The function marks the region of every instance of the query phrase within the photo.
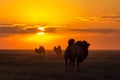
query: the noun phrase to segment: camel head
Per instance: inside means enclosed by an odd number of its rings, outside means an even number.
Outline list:
[[[83,40],[82,42],[82,46],[84,49],[88,49],[90,45],[87,41]]]
[[[70,46],[76,41],[73,39],[69,39],[68,41],[68,45]]]

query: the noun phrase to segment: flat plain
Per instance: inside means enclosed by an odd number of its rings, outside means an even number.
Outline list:
[[[93,50],[89,51],[89,54],[86,60],[83,61],[80,65],[80,72],[77,72],[75,68],[73,72],[65,72],[64,58],[63,55],[56,55],[52,54],[55,52],[48,50],[46,53],[46,55],[42,56],[35,54],[33,50],[0,50],[0,80],[120,80],[120,50]]]

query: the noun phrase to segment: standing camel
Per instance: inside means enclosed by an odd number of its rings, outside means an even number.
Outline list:
[[[37,49],[36,47],[35,49],[35,53],[41,55],[45,55],[45,48],[42,46],[41,46]]]
[[[66,68],[66,72],[69,68],[70,72],[71,70],[72,72],[76,61],[77,65],[77,69],[79,72],[79,63],[80,63],[85,60],[88,55],[88,49],[90,45],[87,41],[77,41],[76,43],[74,39],[69,39],[67,48],[66,49],[64,55],[65,62]],[[68,60],[69,62],[69,67],[68,64]]]
[[[56,47],[55,45],[54,49],[53,49],[56,54],[61,55],[62,53],[62,51],[61,46]]]

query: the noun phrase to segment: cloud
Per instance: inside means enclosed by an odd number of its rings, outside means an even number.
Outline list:
[[[75,17],[75,19],[79,20],[81,22],[97,22],[101,20],[101,18],[96,16],[91,16],[93,17]]]
[[[38,29],[36,28],[31,28],[23,29],[19,27],[0,27],[0,33],[3,34],[23,34],[30,33],[34,33],[38,32]]]
[[[109,22],[113,21],[118,22],[120,22],[120,15],[118,14],[108,14],[110,15],[102,16],[87,16],[89,17],[84,16],[83,17],[79,16],[74,18],[80,22],[107,22],[105,21]]]
[[[16,34],[32,34],[40,32],[42,32],[44,31],[39,30],[38,27],[30,27],[26,28],[24,25],[24,27],[11,25],[0,25],[0,37],[8,36]],[[58,28],[56,27],[48,27],[44,29],[46,30],[43,32],[49,33],[54,33],[58,31]]]
[[[64,27],[58,26],[59,27],[54,27],[50,26],[52,27],[47,26],[46,28],[45,26],[45,31],[44,31],[46,33],[53,33],[60,32],[58,33],[70,32],[70,31],[74,33],[94,33],[109,34],[119,34],[120,32],[120,30],[112,29],[81,29],[73,28],[71,29],[67,27],[69,26]],[[9,25],[4,25],[3,28],[1,24],[0,29],[0,37],[11,36],[11,35],[20,34],[34,34],[39,32],[43,32],[43,31],[39,30],[38,27],[32,27],[34,26],[30,27],[32,26],[28,27],[23,26],[25,27],[23,27],[14,25],[15,26]]]
[[[100,18],[107,18],[116,19],[120,19],[120,15],[112,15],[110,16],[103,16]]]
[[[103,34],[112,33],[120,33],[120,30],[110,29],[69,29],[69,31],[77,32],[81,32],[94,33],[99,33]]]
[[[17,34],[25,34],[34,33],[38,31],[36,28],[31,28],[23,29],[20,27],[15,26],[13,27],[9,27],[3,26],[5,27],[0,27],[0,37],[4,37]]]
[[[106,21],[111,21],[120,22],[120,15],[118,14],[111,14],[109,15],[100,17],[103,19],[108,20]]]
[[[50,33],[54,33],[58,31],[58,28],[56,27],[48,27],[50,28],[45,28],[45,32]]]

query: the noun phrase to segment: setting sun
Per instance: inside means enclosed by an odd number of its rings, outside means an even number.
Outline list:
[[[41,31],[45,31],[45,28],[43,27],[39,27],[37,28]]]
[[[36,34],[41,35],[43,35],[45,32],[44,33],[45,29],[44,27],[38,27],[37,29],[41,31]]]

